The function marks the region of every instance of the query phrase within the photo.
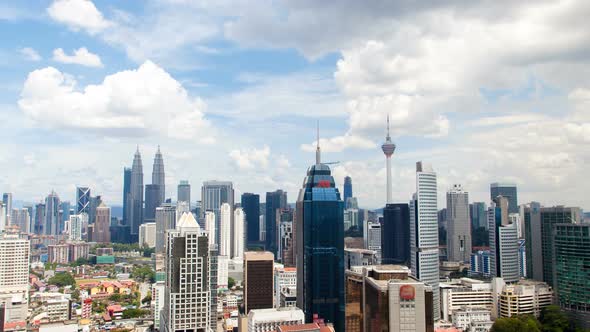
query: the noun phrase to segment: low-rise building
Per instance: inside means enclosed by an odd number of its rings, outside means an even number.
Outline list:
[[[498,301],[499,317],[510,317],[515,315],[530,314],[539,317],[541,310],[553,303],[553,291],[550,286],[543,282],[528,280],[522,280],[515,284],[504,284],[502,290],[498,295]]]
[[[442,314],[441,318],[444,320],[450,321],[454,311],[469,308],[478,308],[487,310],[489,312],[491,311],[494,303],[492,293],[492,286],[490,282],[486,282],[469,278],[462,278],[457,280],[453,280],[449,282],[441,282],[440,286],[441,294],[441,306]]]
[[[282,295],[283,291],[289,292],[288,288],[294,288],[296,297],[297,276],[297,272],[296,268],[292,267],[284,267],[280,264],[276,264],[274,270],[274,285],[275,295],[274,304],[275,308],[282,307],[281,302]]]
[[[282,308],[276,309],[273,308],[269,309],[251,309],[248,315],[248,332],[275,332],[279,326],[304,324],[305,316],[302,310],[294,308]]]
[[[70,320],[72,316],[71,313],[71,301],[65,298],[57,300],[56,299],[45,301],[45,311],[50,322],[58,322],[63,321]]]
[[[377,251],[373,250],[366,249],[348,248],[344,248],[344,254],[345,270],[349,270],[353,266],[365,266],[374,265],[378,264],[377,255]]]
[[[493,324],[491,320],[491,314],[490,310],[478,308],[473,308],[466,307],[459,309],[455,310],[452,315],[452,323],[458,328],[465,332],[488,332],[491,328]]]

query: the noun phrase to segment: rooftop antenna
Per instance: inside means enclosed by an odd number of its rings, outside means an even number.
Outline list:
[[[317,139],[316,144],[317,142],[316,153],[316,164],[320,164],[321,163],[320,148],[320,144],[319,127],[319,119],[317,122]]]

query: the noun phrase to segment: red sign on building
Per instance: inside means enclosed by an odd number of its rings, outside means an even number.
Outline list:
[[[413,286],[409,285],[404,285],[400,287],[400,298],[404,300],[414,300],[415,298],[415,289]]]
[[[319,182],[318,180],[317,187],[324,188],[330,188],[331,183],[330,182],[329,180],[320,180]]]

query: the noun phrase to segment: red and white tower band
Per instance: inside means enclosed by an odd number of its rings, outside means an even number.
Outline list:
[[[387,117],[387,133],[386,140],[382,146],[382,150],[386,157],[386,164],[387,182],[386,187],[387,185],[387,199],[386,203],[391,205],[392,201],[392,195],[391,172],[391,157],[395,150],[396,146],[391,140],[389,129],[389,114]]]

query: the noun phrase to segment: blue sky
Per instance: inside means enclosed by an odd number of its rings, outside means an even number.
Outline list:
[[[394,159],[394,200],[405,203],[415,189],[414,163],[421,160],[432,163],[439,176],[439,208],[445,207],[444,194],[454,183],[461,183],[471,194],[471,200],[488,200],[489,182],[516,181],[522,203],[534,200],[547,205],[562,204],[590,207],[585,190],[590,184],[584,172],[590,160],[590,65],[590,29],[584,29],[590,6],[583,1],[543,1],[533,4],[427,1],[412,5],[401,2],[369,2],[263,1],[223,0],[212,2],[180,0],[120,1],[59,0],[31,2],[3,2],[0,6],[0,155],[0,190],[13,192],[15,199],[36,202],[55,189],[64,200],[73,200],[76,185],[89,185],[111,205],[121,202],[122,168],[130,165],[136,145],[141,149],[148,184],[156,145],[161,144],[167,172],[167,196],[175,198],[175,186],[181,178],[190,180],[195,197],[203,180],[232,179],[239,192],[263,192],[283,188],[294,201],[307,167],[314,160],[315,122],[320,121],[324,160],[340,161],[332,167],[339,185],[345,175],[352,175],[355,193],[363,207],[382,207],[385,194],[384,158],[379,147],[385,136],[385,117],[391,116],[393,138],[398,147]]]

